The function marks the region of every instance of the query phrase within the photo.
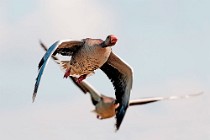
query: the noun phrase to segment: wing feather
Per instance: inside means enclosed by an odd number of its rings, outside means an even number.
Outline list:
[[[198,96],[203,94],[203,92],[199,92],[199,93],[190,94],[178,96],[161,97],[151,97],[133,100],[130,100],[129,105],[130,106],[138,105],[142,105],[155,102],[165,100],[172,100],[183,99],[187,99],[189,98]]]
[[[99,92],[91,86],[88,82],[84,80],[80,83],[76,82],[76,78],[72,77],[70,77],[75,84],[75,85],[79,86],[77,87],[79,88],[85,93],[89,92],[88,93],[90,94],[91,100],[93,105],[96,105],[98,102],[99,101],[101,100],[101,96]]]
[[[38,67],[39,71],[38,76],[37,76],[34,88],[33,96],[32,99],[34,103],[37,93],[38,89],[42,75],[47,64],[49,60],[49,59],[52,55],[52,54],[56,52],[57,53],[61,53],[61,55],[64,50],[63,50],[59,48],[64,48],[68,49],[64,51],[68,51],[72,52],[76,51],[79,47],[81,47],[84,42],[80,41],[61,40],[56,42],[46,51],[46,53],[45,54],[39,63]]]
[[[97,104],[100,99],[101,101],[101,97],[98,91],[93,88],[88,82],[84,80],[80,83],[76,82],[77,80],[77,78],[69,76],[69,80],[70,78],[76,86],[85,94],[88,92],[90,94],[92,103],[94,104],[92,105],[96,105]],[[61,66],[59,60],[56,56],[52,55],[51,57],[52,57],[55,63],[56,63],[60,66]],[[40,44],[42,48],[46,51],[47,51],[47,47],[40,41]]]
[[[132,86],[132,82],[133,78],[132,69],[124,62],[117,56],[112,52],[108,60],[101,68],[101,69],[108,77],[111,81],[115,89],[116,103],[119,103],[119,106],[116,111],[116,130],[118,130],[122,122],[128,106],[129,105],[130,93]]]

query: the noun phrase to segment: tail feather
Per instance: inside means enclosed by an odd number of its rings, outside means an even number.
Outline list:
[[[68,70],[69,67],[69,62],[71,61],[65,61],[55,60],[56,63],[60,66],[61,70],[65,72],[67,68]]]
[[[69,62],[71,61],[60,61],[60,64],[61,68],[67,70],[65,69],[69,68]]]

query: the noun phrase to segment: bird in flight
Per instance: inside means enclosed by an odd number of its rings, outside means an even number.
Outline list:
[[[95,112],[98,119],[105,119],[113,117],[116,115],[116,111],[115,111],[119,106],[119,104],[116,104],[116,99],[111,97],[106,96],[97,91],[93,86],[86,81],[85,80],[80,82],[80,83],[77,82],[77,78],[69,76],[69,80],[70,78],[76,86],[84,93],[89,93],[91,100],[92,103],[95,107],[96,108],[92,111]],[[188,99],[186,98],[188,98],[197,96],[202,94],[202,92],[198,93],[192,94],[190,94],[179,96],[160,97],[153,97],[141,98],[133,100],[129,100],[129,106],[143,105],[160,101],[167,100]],[[53,60],[59,65],[60,65],[61,69],[63,69],[64,65],[57,57],[52,55]],[[41,46],[46,52],[47,48],[43,43],[42,44],[41,42]]]
[[[48,49],[43,57],[40,62],[38,67],[39,71],[36,81],[32,98],[34,102],[42,75],[48,61],[51,56],[55,56],[58,53],[65,56],[71,56],[70,61],[65,61],[65,72],[64,77],[79,75],[76,81],[77,83],[81,83],[86,77],[88,75],[94,72],[95,70],[100,68],[108,77],[111,81],[115,89],[116,103],[118,106],[116,110],[116,129],[118,130],[122,122],[126,112],[129,102],[133,79],[133,73],[131,67],[115,54],[112,51],[111,46],[115,45],[118,39],[113,35],[109,35],[105,41],[98,39],[92,39],[88,38],[81,41],[76,41],[66,40],[56,42]]]
[[[95,112],[97,114],[97,118],[100,119],[105,119],[110,118],[116,115],[115,109],[120,105],[116,104],[116,99],[111,97],[105,96],[104,94],[100,94],[93,86],[86,81],[85,80],[80,83],[77,83],[75,77],[69,77],[73,82],[76,86],[77,85],[80,90],[84,93],[89,93],[91,98],[92,103],[95,107],[96,108],[92,111]],[[129,101],[129,106],[143,105],[156,102],[158,101],[169,100],[186,99],[188,98],[197,96],[202,94],[202,92],[197,93],[191,94],[177,96],[161,97],[147,97],[143,98],[135,99]]]

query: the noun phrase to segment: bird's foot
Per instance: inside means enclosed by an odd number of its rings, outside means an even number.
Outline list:
[[[83,74],[85,75],[82,75],[78,78],[76,82],[79,83],[81,83],[85,78],[86,80],[87,74]]]
[[[71,75],[70,74],[71,69],[67,69],[65,73],[63,78],[67,78]]]

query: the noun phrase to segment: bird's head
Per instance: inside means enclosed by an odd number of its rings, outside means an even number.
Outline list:
[[[114,46],[116,43],[118,39],[117,38],[117,37],[113,35],[109,35],[109,37],[108,35],[106,39],[103,43],[103,47],[107,47]]]

